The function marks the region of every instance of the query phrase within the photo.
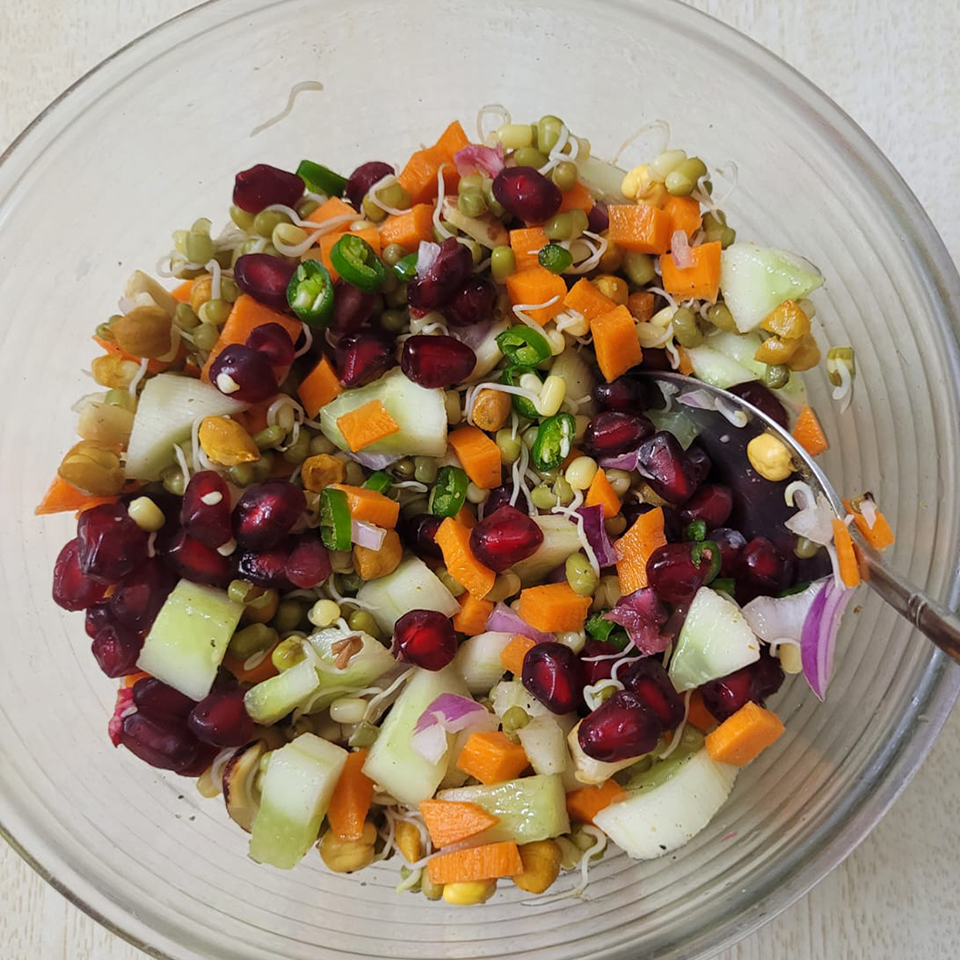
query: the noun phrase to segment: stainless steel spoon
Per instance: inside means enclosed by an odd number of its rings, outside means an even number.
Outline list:
[[[960,618],[936,601],[927,596],[908,580],[884,564],[879,553],[866,542],[854,527],[851,531],[859,549],[861,575],[864,582],[899,614],[912,624],[954,660],[960,663]],[[673,386],[674,400],[687,393],[704,390],[715,399],[721,398],[728,410],[742,410],[750,422],[755,422],[782,441],[790,451],[801,478],[817,493],[823,493],[838,518],[846,517],[846,511],[838,494],[819,466],[786,430],[756,407],[730,392],[699,380],[676,373],[653,371],[640,371],[644,377]],[[721,413],[688,408],[689,413],[695,418],[706,416],[723,417]],[[729,430],[737,430],[735,426],[729,424]]]

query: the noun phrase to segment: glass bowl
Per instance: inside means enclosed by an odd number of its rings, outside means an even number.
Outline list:
[[[6,319],[2,332],[2,505],[5,680],[0,695],[0,822],[6,835],[59,890],[106,925],[157,957],[280,960],[355,957],[533,958],[697,957],[736,940],[798,898],[861,840],[920,764],[958,692],[958,672],[864,589],[844,627],[828,701],[820,706],[798,677],[774,701],[789,733],[743,772],[729,803],[703,833],[676,855],[645,864],[610,855],[595,868],[585,898],[532,907],[508,884],[483,908],[454,908],[394,892],[395,864],[352,877],[329,874],[313,853],[292,873],[258,866],[246,858],[246,840],[217,801],[203,801],[192,782],[157,772],[109,745],[105,729],[115,691],[92,660],[80,617],[63,615],[50,601],[50,570],[72,518],[34,519],[32,511],[73,436],[72,402],[90,388],[81,370],[95,353],[89,334],[108,315],[133,268],[152,269],[172,234],[201,215],[224,221],[234,172],[261,160],[290,168],[305,155],[344,171],[369,158],[399,161],[458,116],[470,128],[478,106],[502,101],[521,119],[555,111],[608,158],[632,131],[657,117],[671,121],[673,142],[718,164],[734,159],[740,183],[725,206],[741,236],[802,252],[826,273],[815,329],[822,344],[853,344],[859,365],[853,407],[838,416],[821,372],[808,379],[832,446],[823,461],[837,488],[850,493],[873,489],[899,537],[889,561],[946,603],[956,600],[960,507],[958,489],[958,277],[920,205],[871,142],[836,106],[777,58],[717,22],[678,4],[608,0],[495,0],[476,5],[415,0],[400,7],[385,0],[220,0],[171,21],[119,52],[47,109],[4,157],[0,173],[0,296]],[[251,128],[281,110],[294,83],[322,80],[323,92],[304,92],[284,121],[251,138]],[[626,153],[626,162],[647,159],[640,143]]]

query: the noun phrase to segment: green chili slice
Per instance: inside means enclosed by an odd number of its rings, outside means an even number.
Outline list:
[[[799,583],[782,591],[778,595],[778,597],[785,597],[801,593],[808,589],[810,585],[810,581]],[[716,587],[716,581],[713,586]]]
[[[322,491],[320,501],[320,528],[321,540],[328,549],[342,551],[351,549],[352,523],[346,494],[341,490],[327,488]]]
[[[513,365],[508,365],[501,374],[501,383],[517,387],[522,376],[528,373],[534,373],[543,379],[539,372],[529,367]],[[525,397],[513,395],[512,400],[514,410],[521,416],[531,419],[536,419],[540,416],[533,403]]]
[[[398,280],[402,283],[407,283],[414,279],[416,275],[417,265],[417,254],[413,253],[403,257],[392,268]]]
[[[725,593],[733,599],[735,596],[736,587],[734,578],[715,578],[710,586],[716,591]]]
[[[540,265],[555,274],[561,274],[572,265],[573,259],[572,254],[565,248],[557,243],[549,243],[541,248],[538,254],[538,261]]]
[[[297,168],[296,173],[304,182],[310,191],[324,194],[330,197],[342,197],[347,183],[346,179],[323,165],[307,160],[302,160]]]
[[[385,471],[376,471],[363,483],[363,487],[377,492],[386,494],[392,484],[392,477]]]
[[[707,531],[706,523],[701,519],[697,519],[690,522],[685,529],[684,534],[685,539],[700,542],[705,540]]]
[[[722,554],[719,546],[715,541],[706,540],[693,544],[691,554],[692,563],[699,570],[705,561],[708,565],[704,581],[705,585],[711,583],[719,574],[722,562]]]
[[[555,469],[567,458],[571,451],[576,430],[576,421],[570,413],[562,412],[543,420],[540,424],[531,452],[533,463],[537,470],[544,471]]]
[[[292,276],[287,288],[287,297],[288,303],[295,314],[300,320],[312,327],[324,327],[328,325],[333,316],[334,296],[333,282],[326,267],[316,260],[308,260],[301,263]]]
[[[543,334],[526,325],[517,325],[499,334],[496,338],[497,345],[511,365],[533,368],[553,354],[549,344]]]
[[[453,517],[457,515],[465,503],[469,479],[466,473],[460,468],[449,466],[443,466],[438,472],[437,479],[430,496],[428,508],[433,515],[443,517]]]
[[[376,292],[383,283],[385,276],[385,267],[373,249],[363,238],[350,234],[343,234],[330,250],[330,260],[334,268],[343,280],[365,292]]]

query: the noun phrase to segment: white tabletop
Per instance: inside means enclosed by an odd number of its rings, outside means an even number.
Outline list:
[[[851,114],[893,161],[931,215],[956,261],[960,256],[960,114],[955,97],[960,86],[960,27],[955,0],[845,0],[693,0],[693,5],[742,30],[801,70]],[[960,711],[955,711],[923,768],[881,824],[851,856],[803,900],[717,960],[928,960],[960,957],[960,916],[954,892],[960,882],[960,831],[954,811],[960,792],[960,751],[953,748],[960,734]],[[0,145],[8,143],[46,103],[105,56],[155,24],[194,5],[188,0],[83,0],[1,0],[0,7]],[[47,885],[4,844],[0,843],[0,957],[4,960],[134,960],[146,956],[98,926]]]

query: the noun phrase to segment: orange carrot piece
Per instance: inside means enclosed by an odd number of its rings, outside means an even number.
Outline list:
[[[477,525],[477,520],[475,511],[472,505],[468,503],[464,503],[456,515],[455,519],[463,525],[470,531]]]
[[[358,451],[398,432],[401,428],[386,409],[382,401],[378,399],[368,402],[336,419],[337,424],[351,451]]]
[[[566,284],[561,277],[536,264],[514,273],[507,277],[506,282],[507,292],[513,305],[525,305],[531,308],[524,311],[532,320],[542,326],[564,310],[563,300],[567,293]]]
[[[476,426],[465,425],[452,432],[448,437],[448,442],[471,481],[480,489],[489,490],[500,485],[502,464],[498,446],[491,438]]]
[[[416,205],[436,200],[438,187],[437,180],[437,175],[440,164],[429,149],[415,151],[412,155],[398,176],[398,181],[407,191],[410,195],[412,204]],[[445,177],[445,193],[446,191],[446,175]],[[445,167],[444,174],[449,169]]]
[[[193,282],[192,280],[185,280],[170,292],[174,299],[179,303],[189,302],[191,294]]]
[[[452,618],[453,626],[458,632],[470,637],[484,633],[486,629],[486,623],[494,608],[493,602],[477,598],[467,592],[457,599],[462,609]]]
[[[617,304],[601,292],[594,283],[585,278],[580,278],[568,292],[563,300],[564,306],[579,313],[589,321],[615,309]]]
[[[346,495],[352,520],[370,523],[388,529],[395,527],[399,516],[399,503],[375,490],[343,484],[331,484],[330,488],[343,491]]]
[[[434,846],[440,848],[464,841],[500,823],[500,818],[477,804],[470,802],[430,799],[421,802],[419,808]]]
[[[521,618],[535,628],[544,632],[564,632],[581,630],[592,601],[591,597],[577,595],[566,582],[541,585],[527,588],[521,591],[518,611]]]
[[[432,149],[435,155],[449,161],[453,166],[455,153],[469,145],[469,140],[459,121],[455,120],[447,126],[434,145]]]
[[[828,442],[816,415],[809,405],[804,405],[797,417],[792,433],[794,438],[810,455],[815,457],[829,448]]]
[[[331,197],[308,215],[305,219],[319,225],[339,217],[351,215],[355,218],[360,218],[360,214],[349,204],[337,197]],[[334,232],[345,232],[349,222],[345,220],[342,225],[342,229],[338,231],[334,228]]]
[[[694,690],[691,695],[688,708],[687,721],[696,728],[705,733],[717,725],[717,720],[707,708],[704,703],[702,693],[698,690]]]
[[[852,588],[857,586],[862,582],[855,547],[849,531],[844,521],[838,518],[832,520],[834,539],[834,545],[837,555],[840,577],[846,587]]]
[[[642,350],[638,339],[635,321],[626,306],[618,305],[611,310],[592,319],[590,325],[597,362],[603,375],[609,383],[642,361]]]
[[[97,336],[93,336],[93,340],[103,349],[108,353],[139,364],[141,358],[135,357],[121,349],[115,341],[107,341]],[[171,364],[167,362],[163,362],[156,359],[149,359],[147,365],[147,371],[151,374],[155,374],[167,370]]]
[[[721,243],[717,241],[688,248],[693,261],[692,266],[685,268],[678,268],[671,253],[660,256],[661,277],[664,290],[678,299],[703,299],[715,302],[719,291],[721,256]]]
[[[607,477],[605,472],[602,468],[597,470],[586,497],[585,506],[601,505],[605,519],[609,519],[617,515],[621,508],[621,500],[614,490]]]
[[[518,634],[513,636],[506,646],[501,650],[500,659],[504,668],[518,678],[522,675],[523,662],[526,655],[537,643],[527,637]]]
[[[374,791],[373,781],[363,773],[363,765],[367,757],[367,749],[361,748],[349,755],[334,789],[327,815],[330,827],[338,838],[345,841],[361,839],[366,818],[370,808]]]
[[[671,234],[671,218],[664,211],[652,206],[629,204],[613,204],[608,207],[609,223],[609,239],[624,249],[650,254],[664,254],[669,250]]]
[[[530,764],[522,745],[513,743],[502,731],[473,733],[469,736],[460,753],[456,762],[457,768],[485,784],[499,783],[517,778]]]
[[[276,323],[281,325],[295,343],[302,331],[302,324],[296,319],[265,306],[249,295],[242,294],[236,301],[202,370],[202,378],[208,381],[210,367],[218,355],[228,346],[235,344],[244,344],[252,331],[263,324]]]
[[[339,276],[330,259],[330,252],[339,239],[347,233],[359,237],[367,242],[379,256],[380,250],[380,235],[376,227],[369,227],[361,230],[329,233],[319,238],[319,247],[307,252],[312,256],[304,256],[304,259],[316,259],[316,251],[319,250],[319,256],[322,263],[328,270],[332,279],[337,280]]]
[[[614,545],[618,556],[617,567],[618,576],[623,594],[627,595],[648,586],[646,568],[647,562],[654,551],[667,543],[664,532],[664,517],[662,508],[658,507],[638,517],[634,524]]]
[[[246,662],[228,653],[224,656],[223,665],[239,682],[253,685],[277,675],[279,671],[273,662],[271,656],[272,652],[276,645],[273,646],[266,653],[260,662],[249,668],[244,667]]]
[[[564,212],[575,209],[579,209],[588,214],[595,204],[593,196],[587,188],[581,183],[577,181],[574,186],[562,193],[562,203],[557,212]]]
[[[747,764],[778,739],[786,729],[777,715],[752,701],[748,702],[706,736],[705,745],[709,755],[714,761],[728,763],[739,767]]]
[[[614,802],[625,796],[626,792],[615,780],[609,779],[598,785],[582,787],[566,794],[566,806],[568,814],[573,821],[593,824],[595,815]]]
[[[871,546],[879,551],[883,551],[895,542],[895,538],[891,528],[886,518],[879,510],[875,510],[875,521],[872,529],[868,524],[866,517],[855,506],[852,500],[844,499],[843,504],[848,513],[852,514],[857,528]]]
[[[433,240],[433,219],[434,207],[430,204],[417,204],[401,215],[389,215],[379,227],[382,248],[394,242],[409,253],[417,251],[421,242]]]
[[[86,494],[74,487],[56,474],[40,502],[34,510],[35,515],[46,515],[64,512],[82,511],[106,503],[112,503],[117,501],[120,496],[96,497]]]
[[[682,374],[688,376],[693,375],[693,366],[688,351],[682,346],[678,344],[675,346],[680,360],[678,371]]]
[[[699,203],[691,197],[680,197],[670,196],[664,203],[661,209],[670,219],[670,227],[671,235],[678,230],[682,230],[690,238],[701,227],[702,217]]]
[[[141,671],[126,676],[121,679],[120,684],[121,687],[131,688],[140,680],[150,678],[149,674]]]
[[[306,376],[297,389],[298,395],[310,420],[316,418],[321,408],[338,396],[342,391],[337,375],[329,359],[324,355],[311,373]]]
[[[446,518],[441,524],[434,538],[442,553],[444,562],[450,576],[464,587],[472,596],[481,599],[493,588],[496,577],[495,572],[487,567],[478,560],[470,549],[470,530],[454,518]]]
[[[514,255],[517,272],[539,266],[538,255],[541,248],[550,242],[540,226],[511,230],[509,234],[511,248]]]
[[[428,866],[428,875],[432,883],[437,884],[468,882],[514,876],[522,872],[523,868],[517,844],[511,840],[497,843],[487,844],[443,854],[429,861]]]

